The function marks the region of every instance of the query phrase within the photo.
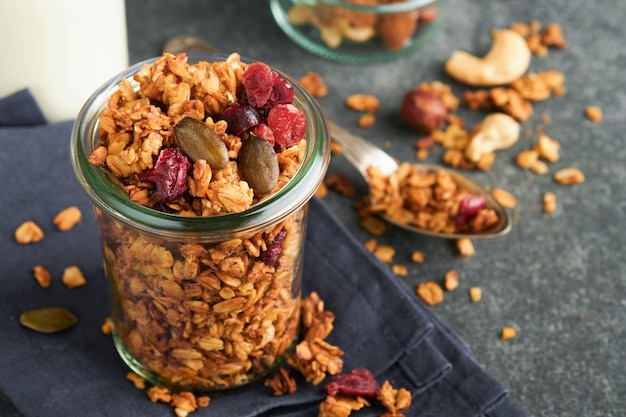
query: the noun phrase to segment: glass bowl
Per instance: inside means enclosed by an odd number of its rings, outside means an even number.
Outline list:
[[[430,41],[442,25],[448,0],[397,0],[393,2],[386,0],[270,0],[270,7],[275,20],[279,26],[289,38],[308,51],[328,59],[346,63],[372,63],[388,61],[415,53]]]

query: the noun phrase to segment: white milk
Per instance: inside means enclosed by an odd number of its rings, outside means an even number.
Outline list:
[[[128,66],[128,51],[124,0],[0,0],[0,99],[24,88],[29,88],[38,101],[49,121],[53,122],[66,119],[73,119],[89,96],[102,84]]]

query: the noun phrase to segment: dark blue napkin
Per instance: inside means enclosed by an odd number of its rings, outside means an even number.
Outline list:
[[[171,406],[151,403],[144,392],[136,389],[124,377],[128,370],[117,354],[110,337],[103,334],[99,328],[109,313],[108,293],[101,265],[101,249],[90,202],[74,178],[69,159],[70,122],[40,125],[42,118],[26,118],[33,126],[0,126],[0,170],[3,220],[0,224],[0,250],[4,259],[0,267],[0,414],[13,417],[58,416],[174,416]],[[336,317],[335,327],[328,340],[344,350],[344,371],[360,367],[368,367],[382,383],[386,378],[396,387],[405,387],[413,392],[413,405],[405,414],[409,416],[475,416],[506,417],[529,416],[529,412],[509,396],[506,389],[477,363],[467,346],[381,263],[361,246],[318,199],[311,200],[305,252],[303,295],[316,290]],[[296,394],[275,397],[269,388],[258,385],[236,393],[212,398],[209,407],[195,411],[194,416],[316,416],[325,394],[320,386],[314,386],[299,379]],[[17,320],[22,311],[43,306],[63,306],[73,311],[79,318],[78,324],[67,331],[51,335],[40,334],[22,327]],[[71,205],[77,205],[84,213],[82,222],[69,232],[58,232],[51,221],[57,212]],[[33,220],[44,230],[45,238],[36,244],[18,245],[13,238],[14,229],[26,220]],[[63,269],[72,265],[80,266],[88,281],[86,286],[69,290],[60,281]],[[53,273],[51,288],[41,289],[32,276],[32,267],[42,264]],[[21,108],[21,114],[41,113],[28,93],[12,104]],[[384,410],[375,403],[371,407],[352,414],[356,416],[379,416]]]

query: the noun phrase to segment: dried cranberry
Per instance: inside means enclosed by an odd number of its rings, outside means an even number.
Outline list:
[[[341,375],[334,376],[324,387],[327,394],[332,396],[339,395],[353,396],[376,397],[377,392],[379,389],[379,385],[370,371],[364,368],[359,368]]]
[[[242,75],[242,83],[245,89],[248,101],[248,103],[254,107],[263,107],[271,97],[274,82],[273,77],[273,73],[271,69],[267,64],[259,62],[251,63]]]
[[[254,135],[262,138],[269,142],[273,147],[275,143],[275,140],[273,132],[266,123],[261,123],[255,127],[250,132]]]
[[[306,130],[305,121],[305,116],[302,110],[292,104],[278,104],[271,109],[267,118],[267,124],[273,132],[276,143],[277,150],[280,151],[295,144],[304,138]]]
[[[278,104],[289,104],[293,102],[294,96],[293,86],[289,83],[277,73],[273,72],[272,74],[273,78],[273,83],[271,95],[266,104],[258,109],[260,114],[266,117],[271,109]]]
[[[234,135],[240,135],[244,132],[254,127],[259,124],[259,115],[256,109],[249,105],[243,105],[238,103],[234,103],[225,109],[222,114],[223,119],[228,123],[227,132]]]
[[[145,170],[138,174],[138,180],[147,182],[154,183],[156,187],[156,201],[162,203],[171,203],[176,201],[182,197],[187,191],[187,174],[192,165],[182,152],[175,148],[166,148],[161,151],[153,168]]]
[[[288,82],[276,72],[272,72],[273,81],[272,92],[269,100],[273,105],[280,104],[288,104],[293,102],[294,96],[293,86]]]
[[[289,104],[293,102],[294,96],[293,86],[288,82],[277,73],[273,71],[272,75],[273,79],[273,83],[272,90],[270,97],[263,109],[261,113],[267,114],[271,108],[278,104]]]
[[[464,225],[477,215],[486,205],[486,200],[485,196],[468,194],[461,200],[455,221],[456,221],[457,225]]]
[[[278,262],[280,255],[282,251],[282,244],[286,236],[286,230],[283,228],[277,233],[270,244],[268,245],[266,250],[262,252],[260,256],[262,261],[269,266],[276,266]]]

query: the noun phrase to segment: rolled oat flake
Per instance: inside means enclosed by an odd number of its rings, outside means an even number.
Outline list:
[[[38,332],[51,334],[65,330],[77,323],[78,319],[72,312],[65,308],[61,307],[44,307],[26,311],[20,315],[20,324],[30,329]]]

